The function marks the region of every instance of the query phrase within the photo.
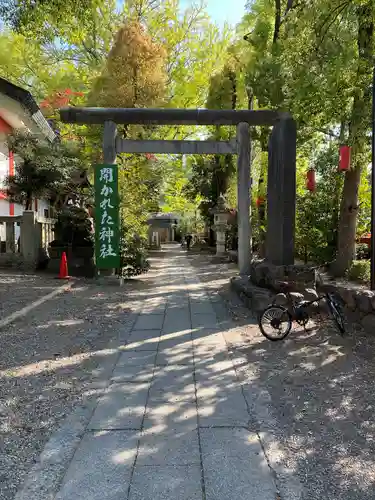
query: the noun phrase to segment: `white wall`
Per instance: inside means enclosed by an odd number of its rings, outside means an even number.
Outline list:
[[[4,185],[4,178],[8,175],[9,171],[9,165],[8,150],[6,142],[6,135],[0,131],[0,190]],[[7,200],[0,199],[0,216],[6,216],[10,215],[9,210],[9,204]],[[38,200],[38,215],[44,218],[45,214],[45,209],[49,209],[49,203],[44,200]],[[22,215],[24,208],[21,204],[14,204],[14,215],[17,216]],[[33,208],[35,206],[33,203]]]

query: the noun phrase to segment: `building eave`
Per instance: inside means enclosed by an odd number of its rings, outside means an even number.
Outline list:
[[[35,100],[30,92],[22,88],[15,85],[7,80],[0,78],[0,93],[17,102],[30,120],[40,131],[43,136],[52,143],[56,138],[56,136],[52,129],[43,115]]]

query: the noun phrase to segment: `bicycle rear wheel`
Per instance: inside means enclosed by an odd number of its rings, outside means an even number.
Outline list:
[[[292,319],[291,315],[287,309],[281,306],[274,305],[270,305],[260,315],[258,323],[261,332],[269,341],[278,341],[282,340],[290,333],[292,326]]]
[[[337,326],[337,327],[342,335],[345,334],[345,322],[343,314],[341,310],[341,307],[332,295],[332,294],[328,293],[327,296],[327,303],[332,316]]]

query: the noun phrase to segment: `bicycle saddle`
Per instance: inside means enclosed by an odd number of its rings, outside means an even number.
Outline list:
[[[283,292],[288,292],[293,290],[293,285],[288,282],[284,281],[280,281],[282,282],[278,282],[277,285],[279,286],[280,290],[285,291]]]

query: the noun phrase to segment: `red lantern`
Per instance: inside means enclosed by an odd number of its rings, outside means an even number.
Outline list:
[[[350,169],[351,153],[351,148],[350,146],[342,145],[344,146],[340,146],[339,155],[339,171],[347,171]]]
[[[264,204],[265,200],[263,197],[257,197],[256,202],[256,204],[258,208],[262,205]]]
[[[309,169],[307,173],[307,175],[306,188],[311,192],[315,192],[316,188],[315,170],[313,169]]]

